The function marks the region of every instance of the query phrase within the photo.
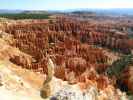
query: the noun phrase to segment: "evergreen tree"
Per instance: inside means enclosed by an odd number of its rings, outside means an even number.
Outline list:
[[[125,68],[125,67],[131,63],[132,61],[133,55],[125,55],[120,59],[119,59],[116,61],[109,67],[108,68],[105,73],[109,76],[113,76],[113,75],[117,77],[115,78],[119,78],[121,73]]]

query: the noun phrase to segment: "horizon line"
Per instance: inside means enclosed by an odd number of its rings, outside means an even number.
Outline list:
[[[123,7],[124,8],[120,7],[122,8],[112,8],[114,7],[110,8],[112,7],[108,8],[102,8],[98,7],[100,8],[96,7],[98,8],[74,8],[60,9],[9,9],[7,8],[8,9],[4,8],[1,9],[0,7],[0,10],[10,10],[8,11],[13,10],[20,10],[25,11],[23,10],[28,11],[59,11],[70,10],[74,10],[79,9],[77,10],[84,9],[89,10],[93,10],[97,9],[102,10],[103,9],[104,10],[108,9],[106,10],[113,9],[133,9],[133,7],[131,8],[132,7],[127,8]]]

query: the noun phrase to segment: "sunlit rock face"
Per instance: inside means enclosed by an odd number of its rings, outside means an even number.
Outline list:
[[[43,22],[37,22],[33,24],[31,23],[33,22],[28,22],[24,24],[20,23],[17,23],[9,26],[6,31],[12,35],[15,41],[14,46],[18,48],[25,53],[31,55],[33,59],[30,60],[32,61],[24,61],[25,57],[14,56],[9,60],[12,61],[12,62],[22,66],[25,68],[33,70],[39,72],[43,73],[47,73],[47,69],[46,62],[47,64],[46,56],[46,52],[50,55],[55,64],[55,76],[64,80],[67,80],[68,78],[69,73],[74,72],[75,76],[79,76],[87,70],[93,66],[96,70],[101,71],[105,70],[108,65],[107,60],[108,62],[108,58],[104,53],[102,49],[94,48],[95,47],[89,45],[89,43],[82,43],[79,38],[80,34],[76,36],[76,32],[72,35],[72,31],[76,31],[76,26],[77,27],[81,27],[80,23],[78,26],[74,23],[73,22],[68,23],[68,26],[67,25],[67,21],[66,24],[61,22],[57,23],[57,26],[54,22],[52,25],[48,23],[46,23],[42,21]],[[68,30],[64,28],[69,27]],[[67,31],[70,30],[70,33]]]
[[[18,48],[22,51],[32,56],[33,58],[30,64],[28,63],[24,63],[24,60],[21,60],[20,57],[15,57],[11,59],[15,64],[15,60],[19,63],[16,63],[28,69],[30,69],[43,73],[47,73],[46,62],[47,62],[45,57],[46,55],[46,51],[49,55],[50,54],[56,65],[56,69],[60,69],[62,73],[58,75],[59,72],[57,72],[56,76],[65,80],[67,76],[65,76],[66,68],[68,73],[72,71],[75,72],[76,70],[76,75],[82,73],[87,69],[93,66],[97,70],[100,72],[104,71],[108,66],[108,57],[104,54],[103,50],[89,46],[92,45],[99,45],[107,47],[113,49],[117,49],[120,51],[127,53],[130,51],[127,44],[127,38],[125,35],[116,33],[112,33],[108,30],[112,29],[112,27],[107,25],[95,25],[91,23],[83,21],[79,22],[72,19],[62,18],[58,18],[52,23],[48,22],[44,20],[40,21],[27,21],[21,22],[23,21],[18,21],[14,24],[10,25],[8,25],[5,31],[13,36],[15,40],[14,45],[14,46]],[[82,60],[75,63],[74,62],[77,59],[83,59],[85,63],[81,64]],[[105,27],[109,33],[101,30],[105,29],[102,27]],[[81,72],[78,71],[82,68]],[[73,68],[77,69],[74,71],[73,70],[75,69]],[[72,60],[69,59],[73,59],[73,61]]]
[[[7,24],[2,25],[2,30],[0,33],[0,60],[10,62],[7,65],[4,63],[1,68],[4,68],[0,71],[2,75],[2,81],[6,83],[6,84],[2,86],[8,87],[0,89],[0,94],[2,94],[1,91],[7,91],[3,93],[9,93],[9,97],[10,96],[18,95],[16,98],[25,98],[28,100],[41,100],[40,94],[40,90],[44,81],[45,81],[48,73],[48,69],[47,64],[48,60],[46,57],[48,54],[53,62],[54,68],[54,75],[50,82],[50,86],[52,90],[50,94],[52,94],[47,98],[52,100],[56,98],[60,100],[122,100],[127,100],[126,94],[117,89],[113,86],[112,81],[103,73],[114,61],[113,56],[117,61],[118,57],[116,55],[112,54],[105,49],[98,47],[98,46],[105,47],[112,49],[113,48],[118,49],[124,53],[128,53],[129,47],[128,49],[129,44],[132,46],[131,42],[127,42],[127,37],[124,35],[111,33],[107,34],[105,31],[109,32],[107,31],[112,27],[104,25],[109,28],[105,30],[101,30],[103,29],[97,25],[96,26],[90,23],[86,22],[75,22],[74,20],[60,19],[56,19],[55,23],[50,23],[44,20],[40,21],[36,20],[37,21],[18,21]],[[129,81],[123,80],[128,83],[130,89],[132,89],[131,85],[133,81]],[[131,75],[125,75],[126,79],[131,79]],[[12,78],[8,81],[5,81],[7,76]],[[27,95],[30,91],[31,95],[27,99]],[[18,92],[13,92],[17,88]],[[6,66],[10,66],[9,68],[5,68]],[[108,62],[111,58],[111,63]],[[8,91],[11,91],[11,95],[10,94]],[[24,93],[21,96],[21,92]],[[97,47],[93,45],[97,45]]]
[[[99,75],[94,71],[96,70],[92,69],[91,70],[86,72],[86,73],[79,78],[82,78],[78,80],[76,84],[72,85],[70,85],[67,81],[63,81],[54,77],[53,77],[49,83],[49,87],[50,86],[52,91],[51,92],[51,99],[64,100],[89,100],[101,100],[108,99],[117,100],[122,99],[127,100],[126,94],[120,92],[120,90],[115,89],[109,82],[109,78],[103,75]],[[51,62],[51,65],[48,65],[48,77],[50,74],[50,76],[53,74],[49,72],[52,72],[53,69],[50,69],[53,67],[51,66],[55,67],[54,66]],[[46,82],[47,80],[48,79],[46,77]],[[51,68],[49,68],[50,66]],[[88,76],[87,74],[88,72]]]
[[[39,88],[41,87],[44,77],[41,75],[34,72],[32,72],[28,70],[22,69],[19,67],[10,63],[5,62],[1,62],[0,65],[0,73],[1,79],[0,84],[3,86],[0,86],[0,90],[1,98],[5,100],[24,100],[22,99],[29,100],[44,100],[40,97],[39,90],[40,92]],[[106,88],[102,89],[98,89],[98,87],[97,86],[93,84],[93,85],[91,84],[87,87],[85,83],[81,82],[78,83],[74,85],[67,84],[69,83],[61,80],[54,77],[53,76],[51,83],[50,83],[52,90],[51,96],[50,96],[46,99],[50,100],[54,100],[52,99],[55,98],[58,100],[106,100],[104,99],[118,100],[122,99],[123,100],[127,100],[126,95],[118,90],[116,90],[113,86],[109,85]],[[90,84],[94,82],[90,80]],[[30,91],[30,95],[29,93]],[[5,94],[6,92],[6,96]]]
[[[52,86],[53,86],[55,91],[54,92],[52,96],[51,97],[50,96],[51,100],[55,99],[60,100],[104,100],[108,99],[115,100],[128,100],[125,93],[123,93],[119,90],[116,90],[113,86],[109,85],[106,88],[102,89],[98,89],[96,86],[92,85],[91,85],[85,89],[81,88],[86,84],[82,83],[79,83],[74,85],[70,85],[66,82],[62,82],[61,80],[57,79],[55,79],[54,77],[53,82],[56,82],[51,85]]]
[[[45,79],[44,75],[30,71],[30,70],[23,69],[19,66],[11,63],[10,60],[13,62],[10,58],[17,57],[15,56],[20,57],[17,62],[25,62],[21,59],[23,59],[26,61],[30,61],[30,56],[9,45],[9,43],[2,39],[0,43],[1,45],[0,53],[0,57],[2,57],[0,61],[0,85],[1,83],[0,90],[1,98],[4,100],[19,100],[23,99],[28,100],[43,100],[40,96],[40,89],[42,86],[42,84]],[[104,76],[98,75],[93,66],[91,69],[87,71],[83,71],[82,75],[78,77],[74,77],[70,80],[74,81],[75,79],[75,83],[72,83],[72,85],[70,85],[69,81],[62,81],[62,80],[55,77],[53,77],[50,83],[51,88],[52,90],[51,95],[46,99],[58,98],[56,99],[63,100],[103,100],[108,99],[115,100],[123,98],[125,100],[127,100],[126,95],[113,87],[109,82],[108,78]],[[68,62],[71,62],[76,67],[78,63],[81,67],[82,66],[87,63],[84,59],[78,58],[73,58]],[[75,70],[73,66],[72,68],[69,68],[75,72]],[[80,70],[77,70],[76,72],[80,72]],[[2,44],[4,44],[4,47],[2,47]],[[29,94],[30,91],[30,96]]]

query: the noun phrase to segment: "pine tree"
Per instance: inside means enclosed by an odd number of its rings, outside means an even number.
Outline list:
[[[113,75],[117,77],[115,78],[119,78],[121,73],[125,68],[125,67],[131,63],[132,61],[133,55],[129,54],[131,55],[126,55],[124,56],[120,59],[119,59],[116,61],[109,67],[108,68],[105,72],[108,76],[113,76]]]

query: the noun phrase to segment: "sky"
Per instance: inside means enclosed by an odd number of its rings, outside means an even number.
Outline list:
[[[12,10],[13,9],[30,10],[63,10],[67,9],[84,8],[133,8],[133,0],[0,0],[0,9],[8,9]]]

